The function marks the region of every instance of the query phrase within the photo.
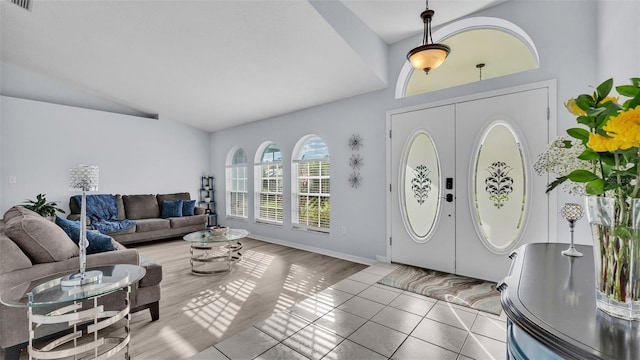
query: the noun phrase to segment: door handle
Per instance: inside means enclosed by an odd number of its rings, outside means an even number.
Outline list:
[[[453,194],[446,194],[445,198],[447,202],[453,202],[454,199]]]

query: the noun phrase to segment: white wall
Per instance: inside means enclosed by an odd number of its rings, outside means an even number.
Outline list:
[[[316,248],[328,253],[337,252],[353,258],[375,259],[386,256],[386,191],[388,191],[385,147],[387,139],[385,126],[387,110],[438,101],[481,92],[552,79],[558,79],[558,105],[598,82],[595,72],[597,55],[593,43],[582,39],[596,39],[596,2],[579,2],[523,1],[513,0],[473,15],[498,17],[511,21],[527,32],[537,46],[541,65],[538,69],[403,99],[395,100],[393,85],[386,89],[337,102],[213,133],[211,137],[212,170],[218,179],[216,198],[220,222],[226,225],[244,227],[250,230],[252,234],[283,242],[292,246]],[[290,219],[290,199],[285,197],[285,223],[281,228],[253,222],[254,200],[250,198],[249,221],[241,222],[225,218],[224,173],[224,161],[229,150],[234,146],[242,146],[247,153],[248,158],[252,159],[259,144],[268,140],[274,141],[281,146],[285,164],[285,195],[290,191],[288,163],[295,143],[301,136],[312,133],[324,138],[330,148],[332,169],[331,196],[331,233],[327,235],[311,234],[292,229]],[[352,189],[347,182],[349,172],[348,159],[352,152],[347,146],[347,139],[354,133],[359,133],[365,141],[360,153],[364,160],[362,188]],[[390,84],[394,84],[404,62],[406,52],[420,42],[419,36],[393,44],[390,48],[389,71],[391,79]],[[558,112],[558,135],[576,124],[574,118],[559,105]],[[579,223],[578,243],[590,243],[588,226]],[[563,242],[569,241],[565,227],[558,225],[558,234]],[[581,201],[558,193],[558,203]],[[558,214],[558,224],[565,222]],[[567,14],[575,14],[567,22]],[[254,191],[252,181],[248,192]],[[341,231],[343,225],[347,231],[345,235]],[[542,193],[533,196],[548,196]],[[248,175],[253,176],[252,167]]]
[[[68,211],[68,201],[73,192],[69,191],[69,169],[78,164],[98,165],[100,169],[100,184],[99,193],[148,194],[188,191],[196,198],[201,176],[207,169],[210,159],[208,133],[177,122],[163,119],[157,120],[2,96],[0,100],[0,173],[2,185],[0,189],[0,212],[4,213],[11,206],[22,203],[26,199],[34,199],[38,193],[46,193],[49,201],[59,201],[62,208]],[[16,176],[16,184],[8,184],[9,176]]]

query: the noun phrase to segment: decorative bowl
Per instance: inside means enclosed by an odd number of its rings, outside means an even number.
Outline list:
[[[214,236],[221,236],[225,234],[228,230],[230,228],[226,227],[218,227],[216,228],[212,228],[210,229]]]

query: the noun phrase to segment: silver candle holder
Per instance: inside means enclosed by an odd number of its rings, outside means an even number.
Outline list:
[[[563,218],[569,222],[570,234],[570,247],[566,250],[562,251],[561,254],[567,256],[580,257],[584,255],[577,250],[574,245],[574,232],[575,222],[580,219],[581,219],[584,214],[583,208],[580,204],[572,203],[565,203],[562,207],[560,212]]]

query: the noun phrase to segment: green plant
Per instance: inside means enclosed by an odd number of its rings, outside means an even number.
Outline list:
[[[65,213],[65,211],[57,207],[57,202],[47,202],[46,198],[46,194],[38,194],[35,201],[28,199],[26,201],[23,205],[24,207],[37,213],[44,217],[50,216],[54,216],[57,212],[61,213]]]

